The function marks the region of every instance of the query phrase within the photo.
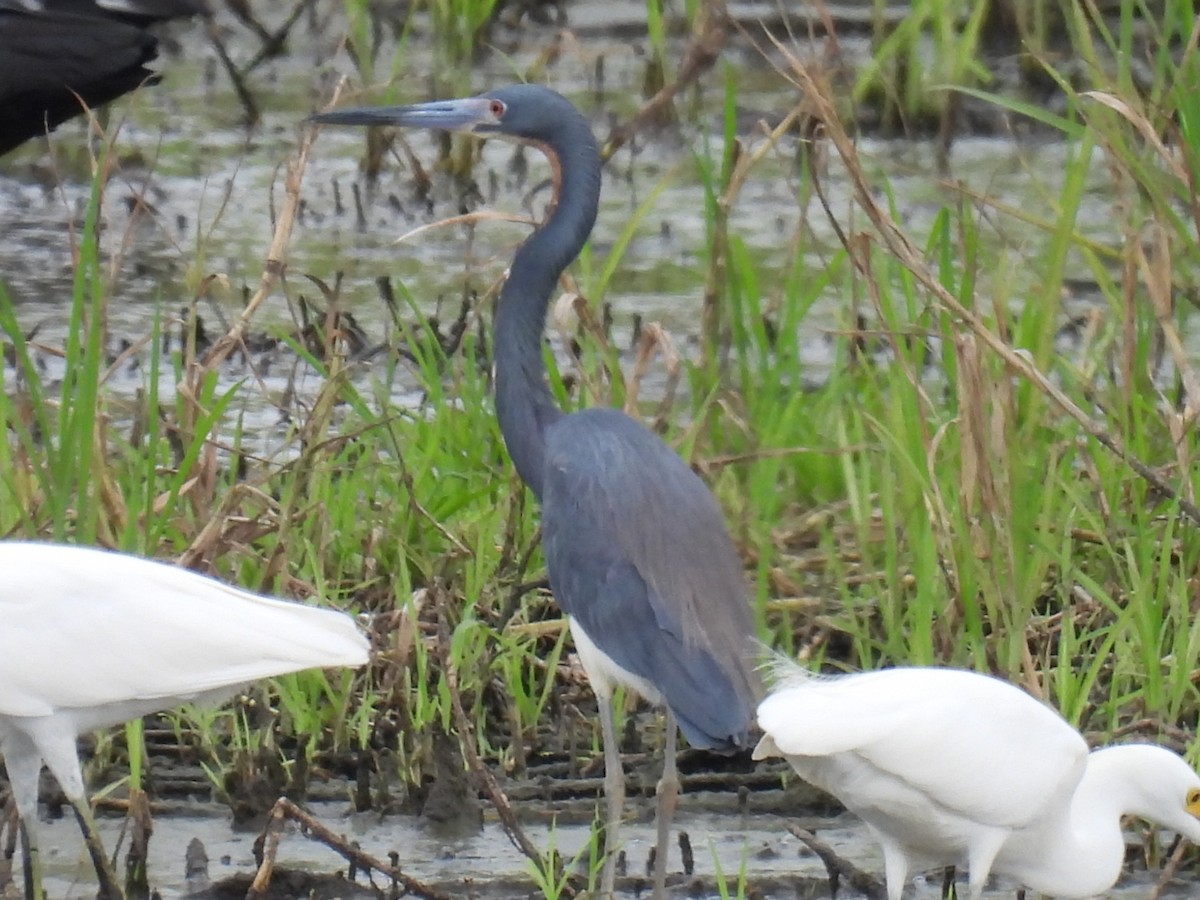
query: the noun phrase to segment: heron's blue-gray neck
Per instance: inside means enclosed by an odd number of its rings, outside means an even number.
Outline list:
[[[560,181],[557,205],[549,220],[518,249],[500,295],[495,322],[494,348],[497,416],[505,442],[520,476],[540,500],[542,491],[545,429],[562,416],[548,388],[541,346],[546,310],[562,272],[578,254],[594,225],[599,200],[601,164],[597,144],[586,121],[573,110],[558,125],[554,137],[547,142],[548,152],[557,158]]]

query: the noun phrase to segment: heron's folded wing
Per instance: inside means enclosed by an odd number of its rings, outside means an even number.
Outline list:
[[[703,483],[670,448],[643,427],[617,411],[596,409],[573,414],[555,424],[548,432],[543,501],[543,535],[552,587],[561,606],[579,623],[594,643],[622,667],[656,685],[688,733],[688,726],[720,744],[737,734],[742,741],[751,717],[757,682],[753,667],[753,624],[740,564],[715,500]],[[731,697],[720,710],[714,697]]]

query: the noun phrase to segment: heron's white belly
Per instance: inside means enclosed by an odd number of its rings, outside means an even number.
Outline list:
[[[568,617],[569,625],[581,663],[598,698],[604,700],[610,699],[616,686],[620,685],[633,690],[652,704],[662,705],[662,697],[658,690],[648,681],[630,672],[617,664],[597,646],[573,617]]]

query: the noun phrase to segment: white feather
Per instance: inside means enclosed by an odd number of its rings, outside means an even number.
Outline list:
[[[901,668],[834,677],[814,676],[788,660],[772,664],[777,687],[758,707],[758,721],[765,733],[754,757],[783,755],[802,778],[834,795],[869,825],[884,853],[889,900],[900,900],[911,860],[969,866],[969,896],[978,900],[990,870],[1010,875],[1038,892],[1067,897],[1089,897],[1106,890],[1118,878],[1125,850],[1119,821],[1124,814],[1137,814],[1200,840],[1200,779],[1180,757],[1162,748],[1142,744],[1108,748],[1089,755],[1083,738],[1059,714],[1011,684],[969,671],[931,668]]]
[[[1056,791],[1075,786],[1087,755],[1087,744],[1057,713],[1006,682],[968,671],[931,668],[901,668],[829,678],[795,675],[759,705],[758,722],[784,755],[818,757],[851,752],[886,776],[901,780],[948,810],[980,823],[1011,828],[1027,823]],[[1011,788],[1013,778],[1024,786],[1020,792]],[[980,752],[1002,746],[1004,753]]]
[[[161,701],[161,709],[212,691],[239,686],[260,678],[314,667],[363,665],[368,661],[369,643],[346,614],[252,594],[176,566],[99,550],[55,545],[7,542],[0,546],[0,715],[20,717],[49,716],[58,710],[114,708],[113,725],[125,718],[118,705],[132,701]]]

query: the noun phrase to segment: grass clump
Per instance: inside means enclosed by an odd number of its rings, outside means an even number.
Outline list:
[[[1163,357],[1187,312],[1168,303],[1179,270],[1164,263],[1174,242],[1191,245],[1190,228],[1159,221],[1148,246],[1140,226],[1165,201],[1160,188],[1145,187],[1145,205],[1118,193],[1114,210],[1128,244],[1104,249],[1080,234],[1077,218],[1094,140],[1107,147],[1120,181],[1135,185],[1152,168],[1116,148],[1135,146],[1130,121],[1111,118],[1071,154],[1042,248],[1019,260],[1033,275],[1027,283],[991,274],[1014,270],[1010,251],[989,248],[978,208],[954,202],[939,210],[923,239],[903,233],[895,204],[877,198],[878,175],[866,176],[817,75],[797,64],[797,83],[808,93],[845,166],[867,229],[843,236],[848,259],[841,295],[866,299],[847,314],[832,373],[815,395],[838,398],[820,429],[828,452],[841,457],[840,517],[822,520],[803,539],[825,555],[827,584],[843,597],[807,639],[806,652],[844,662],[848,640],[854,667],[907,662],[965,665],[1017,679],[1063,708],[1076,724],[1107,735],[1139,720],[1143,728],[1168,730],[1196,713],[1197,697],[1189,679],[1168,674],[1197,667],[1188,588],[1198,525],[1191,459],[1190,363],[1181,353]],[[1082,258],[1109,306],[1092,319],[1073,353],[1061,352],[1066,267]],[[778,351],[747,332],[737,356],[770,360]],[[1190,208],[1196,198],[1181,177],[1168,206]],[[771,548],[785,572],[805,556],[787,545]],[[796,622],[780,619],[781,643]],[[1114,280],[1114,259],[1127,275]]]

